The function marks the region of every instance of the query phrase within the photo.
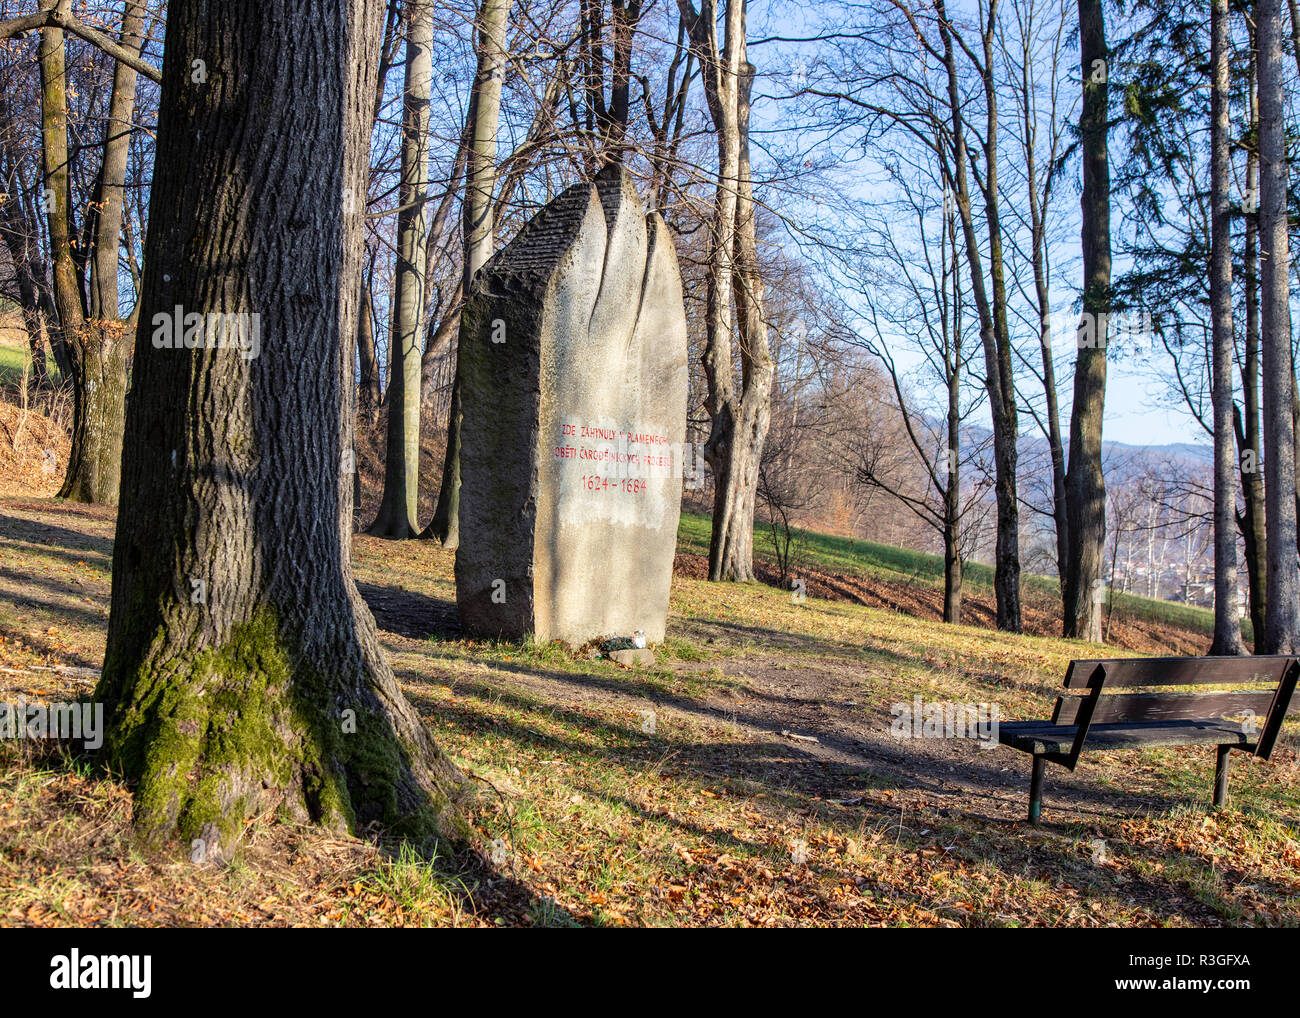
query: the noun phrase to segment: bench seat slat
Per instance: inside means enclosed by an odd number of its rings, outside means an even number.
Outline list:
[[[1288,664],[1295,659],[1285,656],[1196,657],[1168,657],[1080,660],[1071,662],[1064,684],[1069,689],[1089,688],[1099,665],[1105,669],[1105,687],[1245,683],[1249,682],[1277,684]]]
[[[1118,721],[1148,721],[1215,718],[1252,712],[1262,720],[1272,704],[1273,690],[1245,692],[1103,694],[1098,698],[1092,718],[1094,724]],[[1079,707],[1086,697],[1060,697],[1053,719],[1059,725],[1072,725],[1076,723]]]
[[[1216,719],[1190,719],[1170,721],[1106,723],[1091,725],[1082,751],[1102,751],[1202,744],[1247,746],[1252,743],[1253,737],[1246,734],[1238,723]],[[999,742],[1025,752],[1035,754],[1068,754],[1072,748],[1077,730],[1075,725],[1054,725],[1042,722],[1012,722],[999,725]]]

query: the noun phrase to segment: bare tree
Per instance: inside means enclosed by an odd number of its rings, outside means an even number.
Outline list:
[[[135,319],[122,320],[119,309],[118,270],[123,214],[123,197],[138,72],[133,64],[119,62],[115,68],[101,163],[86,229],[92,244],[89,291],[82,289],[78,264],[80,241],[72,219],[68,115],[67,64],[64,31],[52,23],[42,28],[39,48],[45,197],[53,271],[53,296],[59,319],[60,336],[68,351],[74,392],[72,448],[60,496],[83,502],[116,503],[120,477],[121,441],[127,380],[127,334]],[[116,50],[138,57],[143,43],[144,7],[128,2]],[[42,11],[56,10],[57,4],[42,4]]]
[[[720,47],[715,0],[707,0],[697,12],[689,0],[677,0],[703,74],[706,101],[714,124],[718,149],[717,182],[709,241],[705,333],[703,360],[708,388],[706,403],[712,426],[704,452],[714,475],[714,504],[710,549],[710,580],[745,581],[753,579],[753,524],[763,445],[768,427],[774,363],[770,355],[757,250],[749,146],[750,98],[755,70],[746,57],[746,0],[727,0],[724,36]],[[734,380],[733,326],[736,334],[741,370],[739,391]]]
[[[895,150],[889,171],[901,209],[887,208],[866,252],[868,263],[878,267],[873,273],[864,266],[863,298],[868,308],[872,334],[865,345],[882,366],[891,386],[904,437],[901,443],[895,435],[861,435],[851,462],[860,482],[888,493],[936,533],[943,547],[945,566],[944,622],[960,622],[965,560],[971,550],[971,521],[988,488],[981,480],[963,492],[963,468],[970,472],[987,450],[981,442],[968,449],[963,441],[964,422],[980,403],[965,394],[971,352],[967,330],[968,287],[963,286],[956,209],[944,185],[949,176],[939,137],[923,148],[924,160],[907,160],[905,150]],[[891,347],[903,341],[921,353],[925,370],[918,379],[922,392],[934,387],[942,393],[942,406],[927,414],[921,401],[907,394],[905,376]],[[915,227],[915,244],[910,248],[900,237],[899,210],[907,214]],[[915,186],[918,181],[929,182],[930,188]],[[900,469],[900,459],[913,469]],[[921,484],[910,483],[919,472]]]
[[[161,75],[158,69],[142,59],[139,52],[120,41],[116,41],[72,13],[72,0],[40,0],[37,11],[0,22],[0,39],[7,39],[38,28],[43,32],[48,28],[62,33],[66,31],[91,43],[138,74],[142,74],[156,82],[161,82]]]
[[[21,310],[28,337],[34,383],[39,389],[51,384],[45,354],[47,334],[52,341],[51,348],[60,369],[66,376],[72,369],[57,331],[58,316],[47,279],[39,225],[35,214],[37,204],[32,198],[39,176],[30,172],[27,165],[31,161],[23,150],[19,129],[13,117],[9,98],[4,89],[12,83],[0,83],[0,177],[3,181],[4,199],[0,206],[0,233],[10,260],[16,291],[12,296]]]
[[[986,386],[993,427],[997,521],[994,580],[998,629],[1019,633],[1023,629],[1020,595],[1019,506],[1016,480],[1018,421],[1007,315],[998,183],[998,114],[993,57],[998,1],[990,0],[986,10],[981,6],[980,55],[967,44],[950,20],[943,0],[935,0],[943,66],[947,73],[947,92],[952,151],[950,181],[962,226],[984,353]],[[980,145],[983,153],[983,173],[975,178],[982,195],[989,245],[987,281],[976,228],[967,164],[977,167],[981,164],[971,159],[957,65],[957,49],[961,49],[979,76],[985,104],[985,133]]]
[[[1260,416],[1260,333],[1258,236],[1259,219],[1257,201],[1244,207],[1243,278],[1245,315],[1241,375],[1242,400],[1234,407],[1234,424],[1243,498],[1237,525],[1242,535],[1249,589],[1249,605],[1255,646],[1261,646],[1265,630],[1266,562],[1265,498],[1263,474],[1263,440]],[[1249,121],[1246,134],[1257,143],[1247,145],[1244,193],[1258,199],[1259,184],[1257,64],[1258,60],[1257,33],[1253,17],[1247,16],[1249,53],[1246,64],[1250,74],[1248,90]]]
[[[406,48],[398,222],[398,245],[395,290],[389,344],[387,439],[383,494],[378,514],[368,531],[373,534],[398,538],[414,537],[419,531],[417,517],[420,442],[421,360],[427,300],[426,290],[427,250],[429,239],[429,113],[432,70],[432,4],[426,0],[408,0],[403,4],[406,29]],[[362,318],[368,322],[369,307],[361,307]]]
[[[1110,54],[1106,42],[1102,0],[1079,0],[1080,51],[1083,97],[1080,130],[1084,181],[1081,198],[1083,269],[1083,312],[1075,369],[1066,488],[1069,543],[1068,566],[1064,584],[1064,636],[1101,641],[1100,599],[1096,596],[1104,565],[1106,495],[1101,458],[1106,379],[1108,322],[1111,304],[1110,195],[1108,148],[1108,83]]]
[[[1029,407],[1048,443],[1051,484],[1051,511],[1056,541],[1055,565],[1063,593],[1070,555],[1066,486],[1066,461],[1060,421],[1059,397],[1052,341],[1049,224],[1058,158],[1063,141],[1064,122],[1058,111],[1060,82],[1058,71],[1060,53],[1067,23],[1064,13],[1064,0],[1058,0],[1055,25],[1048,24],[1047,60],[1039,62],[1036,50],[1037,36],[1044,31],[1041,5],[1032,0],[1017,0],[1012,7],[1019,35],[1016,50],[1005,55],[1019,76],[1011,78],[1012,95],[1020,110],[1020,144],[1024,159],[1024,211],[1012,204],[1013,214],[1027,215],[1030,238],[1029,261],[1031,265],[1041,368],[1038,374],[1044,399],[1041,415]],[[1045,170],[1039,170],[1040,133],[1046,134]],[[1039,109],[1039,89],[1045,92],[1046,111]]]
[[[506,60],[506,23],[510,9],[510,0],[483,0],[476,25],[478,34],[477,53],[478,68],[472,91],[467,124],[466,177],[463,213],[464,247],[462,297],[467,296],[476,274],[491,255],[496,238],[492,199],[496,178],[496,141]],[[453,386],[444,465],[435,515],[425,535],[437,538],[446,549],[457,549],[459,542],[458,517],[460,485],[461,412],[459,379]]]
[[[1214,490],[1215,623],[1211,654],[1236,655],[1243,652],[1237,608],[1237,571],[1236,488],[1233,424],[1233,330],[1231,221],[1229,193],[1229,58],[1227,40],[1228,0],[1214,0],[1211,15],[1212,88],[1211,105],[1211,190],[1212,212],[1211,295],[1213,322]]]
[[[1300,570],[1297,563],[1297,538],[1295,462],[1294,382],[1289,303],[1289,242],[1287,212],[1288,170],[1285,135],[1280,0],[1258,0],[1256,7],[1258,55],[1260,192],[1259,211],[1261,326],[1266,509],[1267,589],[1265,628],[1259,649],[1268,654],[1294,653],[1300,646]]]

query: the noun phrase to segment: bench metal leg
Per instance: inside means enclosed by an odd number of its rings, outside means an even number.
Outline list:
[[[1221,807],[1226,805],[1229,758],[1232,746],[1226,744],[1217,746],[1215,778],[1213,801],[1214,807]]]
[[[1036,827],[1040,824],[1041,812],[1042,785],[1046,760],[1041,756],[1033,755],[1029,810],[1029,822]]]

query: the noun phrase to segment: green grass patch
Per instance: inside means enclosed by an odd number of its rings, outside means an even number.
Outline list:
[[[25,369],[31,378],[31,360],[29,348],[22,346],[0,345],[0,384],[13,385],[21,385]],[[53,382],[57,383],[62,379],[59,370],[52,358],[47,357],[47,369]]]
[[[795,567],[868,578],[938,586],[943,583],[944,561],[941,555],[794,527],[792,561]],[[1116,619],[1136,620],[1188,629],[1209,635],[1213,633],[1213,612],[1206,608],[1139,596],[1131,593],[1115,593],[1113,607]],[[708,555],[711,520],[706,514],[683,511],[679,528],[678,552]],[[964,580],[968,588],[992,589],[994,568],[979,562],[966,562]],[[1022,589],[1059,596],[1059,583],[1056,578],[1035,574],[1022,574]],[[755,524],[755,556],[773,561],[771,533],[764,524]],[[1245,639],[1252,639],[1249,620],[1242,620]]]

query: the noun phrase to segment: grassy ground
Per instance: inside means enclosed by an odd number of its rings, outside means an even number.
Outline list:
[[[8,385],[20,382],[24,369],[30,362],[30,354],[25,348],[16,346],[0,345],[0,380]]]
[[[25,370],[30,378],[31,364],[30,351],[23,336],[21,342],[13,342],[12,333],[0,337],[0,386],[17,386],[21,384]],[[52,382],[58,384],[61,379],[60,371],[52,358],[47,358],[47,369],[50,373]]]
[[[913,698],[997,705],[1003,720],[1045,715],[1069,659],[1094,653],[1087,645],[930,621],[757,585],[716,585],[682,576],[674,582],[669,633],[653,668],[629,671],[555,647],[466,641],[456,632],[451,556],[426,543],[357,538],[356,571],[407,694],[454,757],[482,781],[473,816],[482,855],[426,861],[382,840],[340,839],[271,821],[255,826],[224,867],[141,853],[131,840],[129,791],[85,765],[27,756],[27,744],[10,744],[0,780],[0,921],[7,924],[598,925],[1300,925],[1300,770],[1294,721],[1270,763],[1234,758],[1229,809],[1209,812],[1213,752],[1179,749],[1087,757],[1075,773],[1049,768],[1044,828],[1024,825],[1029,760],[1020,754],[953,739],[897,740],[890,734],[891,706]],[[89,689],[103,651],[113,519],[110,512],[40,500],[0,502],[0,699],[68,699]]]

